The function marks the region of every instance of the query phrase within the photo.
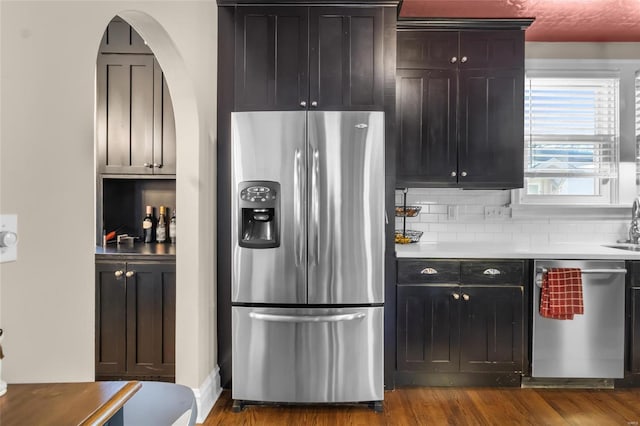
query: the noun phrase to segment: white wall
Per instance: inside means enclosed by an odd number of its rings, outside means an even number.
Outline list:
[[[177,320],[176,381],[206,392],[216,368],[215,281],[215,178],[217,7],[215,0],[185,1],[0,1],[0,213],[18,213],[19,223],[18,262],[0,265],[0,327],[5,328],[3,378],[9,382],[91,381],[94,377],[94,212],[95,208],[94,147],[95,65],[99,42],[109,20],[118,13],[130,22],[150,45],[166,75],[174,103],[178,143],[177,206],[180,215],[177,266]],[[205,400],[216,395],[199,395]]]

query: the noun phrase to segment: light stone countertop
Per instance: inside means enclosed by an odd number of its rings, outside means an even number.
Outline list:
[[[488,242],[448,242],[400,244],[395,245],[397,258],[428,258],[481,259],[507,258],[518,259],[584,259],[589,260],[601,259],[640,260],[640,251],[632,251],[606,247],[598,243],[566,243],[538,244],[486,241]]]

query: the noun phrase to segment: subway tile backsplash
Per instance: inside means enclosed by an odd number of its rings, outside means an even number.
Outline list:
[[[418,205],[422,207],[420,214],[412,218],[406,218],[406,228],[423,232],[420,242],[455,242],[474,241],[503,242],[514,241],[533,244],[548,243],[610,243],[627,238],[629,221],[611,218],[586,219],[578,218],[563,218],[541,215],[523,218],[510,216],[511,191],[487,190],[468,190],[408,188],[407,197],[407,205]],[[403,192],[399,189],[396,193],[396,205],[403,205]],[[396,216],[396,229],[402,229],[403,223],[402,218]],[[491,214],[503,209],[503,215]]]

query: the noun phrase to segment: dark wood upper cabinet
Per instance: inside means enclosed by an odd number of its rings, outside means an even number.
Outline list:
[[[350,8],[340,7],[300,7],[292,6],[276,7],[242,6],[235,9],[235,107],[236,111],[313,109],[324,110],[367,110],[382,109],[384,76],[383,59],[383,7]]]
[[[397,157],[398,163],[396,172],[397,180],[410,187],[413,183],[432,182],[455,185],[457,181],[457,131],[456,127],[457,79],[455,71],[444,69],[423,70],[417,69],[398,69],[396,89],[397,104],[396,109],[398,134]]]
[[[399,31],[397,37],[398,46],[397,51],[397,67],[400,69],[453,69],[457,68],[457,63],[452,61],[453,58],[458,56],[458,37],[459,33],[456,31],[430,31],[427,37],[424,31]]]
[[[175,124],[171,98],[164,77],[158,64],[152,55],[141,55],[99,54],[97,62],[97,127],[98,149],[98,172],[105,174],[151,174],[171,175],[175,174],[176,160],[176,147]]]
[[[494,29],[480,29],[481,21],[466,20],[459,25],[469,25],[474,28],[442,28],[442,22],[430,29],[428,22],[399,23],[396,104],[398,131],[397,160],[397,185],[411,187],[456,187],[482,189],[497,189],[518,188],[523,186],[524,140],[524,30],[516,26],[527,27],[531,20],[500,22],[506,28]]]
[[[459,71],[459,115],[458,164],[459,172],[458,183],[468,188],[485,188],[522,187],[524,166],[524,69],[503,69],[471,69]]]
[[[382,109],[384,73],[383,62],[383,8],[333,8],[315,7],[310,9],[309,47],[310,87],[309,101],[312,109],[317,104],[317,109],[332,110],[361,110]]]
[[[238,7],[236,17],[236,47],[235,68],[238,72],[235,81],[235,101],[237,110],[258,110],[299,109],[302,102],[308,99],[308,12],[306,7]]]

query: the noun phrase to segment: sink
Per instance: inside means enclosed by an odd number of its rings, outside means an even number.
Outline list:
[[[640,244],[624,243],[616,243],[618,244],[602,245],[605,247],[630,251],[640,251]]]

